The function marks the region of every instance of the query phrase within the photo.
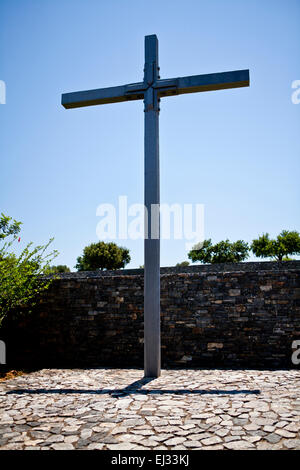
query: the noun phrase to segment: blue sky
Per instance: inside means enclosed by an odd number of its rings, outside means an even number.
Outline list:
[[[300,106],[292,103],[292,82],[300,78],[300,2],[296,0],[212,0],[208,2],[192,0],[155,0],[151,2],[130,0],[0,0],[0,79],[6,82],[6,105],[0,104],[0,210],[23,222],[21,245],[29,241],[40,244],[55,236],[54,247],[61,253],[55,262],[73,268],[85,245],[96,241],[97,205],[104,203],[117,204],[119,195],[127,195],[129,204],[143,202],[143,101],[67,110],[60,105],[61,93],[142,81],[144,60],[144,35],[158,35],[161,78],[219,72],[250,68],[250,88],[193,94],[167,98],[161,101],[160,127],[161,202],[205,204],[205,237],[217,242],[223,239],[250,241],[265,231],[275,237],[282,229],[299,230],[299,204]],[[184,240],[163,240],[161,246],[161,266],[170,266],[188,258]],[[122,240],[121,244],[130,248],[132,260],[128,268],[143,265],[143,240]]]

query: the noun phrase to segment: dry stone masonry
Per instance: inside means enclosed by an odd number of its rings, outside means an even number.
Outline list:
[[[163,367],[256,368],[295,368],[300,367],[292,363],[292,342],[300,338],[300,286],[299,281],[300,261],[293,261],[280,264],[271,262],[245,263],[161,269],[161,304],[162,360]],[[16,320],[11,318],[5,323],[1,333],[1,339],[5,340],[7,348],[7,364],[13,366],[21,364],[30,367],[143,367],[143,270],[122,270],[102,273],[68,273],[55,280],[33,312]]]

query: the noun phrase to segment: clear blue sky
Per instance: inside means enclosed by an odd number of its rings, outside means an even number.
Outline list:
[[[266,231],[275,237],[282,229],[299,230],[299,206],[300,106],[292,103],[292,82],[300,78],[300,0],[184,0],[122,0],[0,0],[0,79],[5,81],[7,89],[6,105],[0,104],[0,210],[23,222],[22,242],[44,243],[52,236],[56,237],[53,247],[61,252],[55,263],[73,267],[84,246],[96,240],[97,206],[102,203],[117,203],[119,195],[128,195],[128,203],[143,203],[143,101],[69,110],[60,105],[61,93],[142,81],[144,60],[144,35],[157,34],[159,41],[161,78],[219,72],[249,68],[251,84],[249,88],[178,96],[162,100],[160,122],[161,201],[167,203],[200,203],[205,205],[205,236],[216,242],[224,238],[251,240]],[[161,266],[169,266],[186,259],[185,241],[169,240],[161,244]],[[132,261],[128,267],[143,265],[143,240],[121,242],[131,250]]]

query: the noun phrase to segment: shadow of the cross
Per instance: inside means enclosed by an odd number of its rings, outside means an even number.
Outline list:
[[[123,388],[109,389],[63,389],[17,389],[8,391],[6,394],[17,394],[19,395],[26,394],[97,394],[102,395],[107,394],[113,397],[119,398],[134,394],[151,395],[162,395],[166,394],[185,395],[192,395],[196,394],[201,395],[234,395],[245,394],[256,395],[260,394],[260,390],[254,389],[255,390],[237,389],[230,390],[214,389],[147,389],[142,389],[142,387],[155,379],[150,377],[145,377],[142,379],[134,382]]]
[[[261,393],[260,390],[206,390],[196,389],[192,390],[186,389],[162,389],[140,390],[135,389],[131,390],[123,389],[104,389],[100,390],[80,389],[17,389],[6,392],[6,395],[11,394],[81,394],[108,394],[113,396],[120,395],[125,396],[133,394],[142,394],[146,395],[159,394],[165,394],[188,395],[194,394],[205,395],[226,395],[249,394],[255,394],[257,395]]]

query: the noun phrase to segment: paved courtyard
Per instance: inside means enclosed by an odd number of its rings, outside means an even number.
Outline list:
[[[143,379],[143,371],[135,369],[45,369],[0,383],[0,449],[50,449],[147,450],[262,449],[300,449],[300,371],[214,370],[163,370],[160,379]]]

